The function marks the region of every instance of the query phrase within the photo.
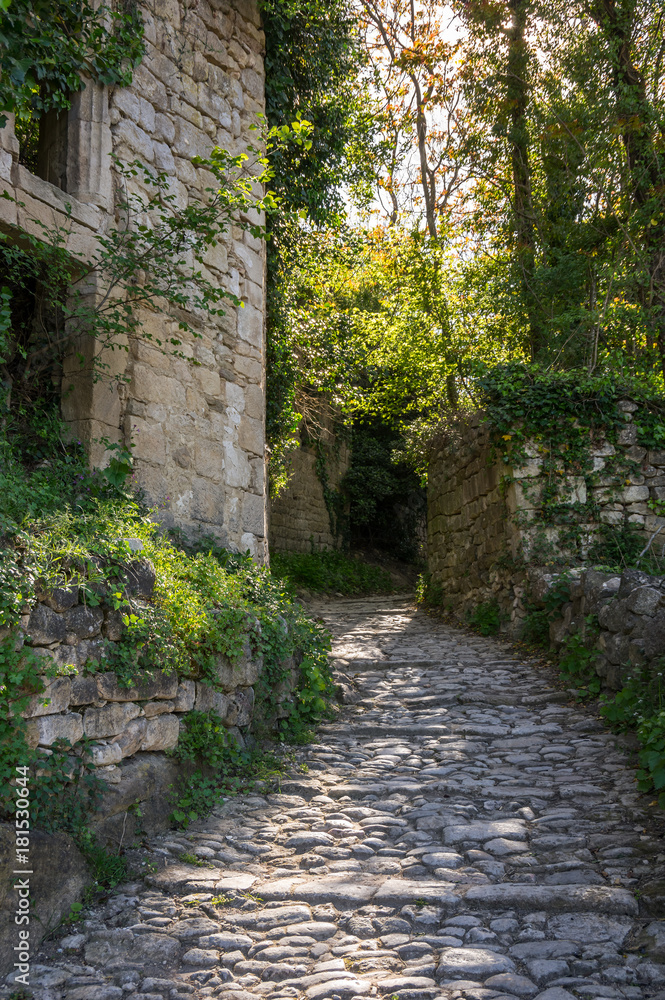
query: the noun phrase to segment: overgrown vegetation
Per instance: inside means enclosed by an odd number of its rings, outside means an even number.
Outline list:
[[[613,568],[635,567],[660,573],[664,568],[655,548],[646,545],[626,514],[618,523],[602,523],[601,514],[614,497],[620,500],[627,485],[642,481],[642,452],[614,452],[620,430],[627,425],[619,402],[627,399],[629,407],[639,407],[636,428],[637,448],[658,449],[665,440],[665,402],[658,381],[612,372],[590,375],[576,371],[567,372],[548,370],[536,365],[514,362],[490,368],[478,365],[466,388],[475,405],[485,413],[496,453],[515,470],[536,462],[539,474],[531,481],[528,477],[519,479],[519,486],[532,513],[520,515],[530,534],[528,551],[522,554],[529,562],[578,564],[587,562]],[[551,529],[556,529],[557,542],[552,541]]]
[[[182,775],[172,792],[173,809],[172,821],[179,826],[186,827],[192,822],[209,814],[220,801],[227,797],[256,787],[256,783],[278,783],[287,762],[255,745],[248,748],[241,748],[236,739],[224,726],[219,716],[214,712],[191,711],[184,718],[185,730],[172,754],[177,760],[193,764],[194,771]]]
[[[320,552],[304,553],[274,553],[271,558],[271,567],[274,575],[284,580],[290,590],[304,589],[314,593],[321,593],[348,596],[375,593],[389,593],[393,588],[389,573],[380,567],[366,562],[360,556],[354,557],[337,550],[325,550]]]
[[[479,632],[482,636],[494,635],[499,631],[502,621],[502,617],[499,605],[497,600],[494,599],[479,603],[468,615],[468,623]]]
[[[599,653],[596,643],[599,630],[597,616],[587,615],[580,627],[567,636],[559,652],[558,667],[561,677],[579,701],[600,699],[600,713],[615,731],[635,734],[639,743],[637,780],[639,789],[644,792],[655,792],[661,807],[665,808],[665,692],[663,684],[663,658],[645,667],[633,666],[619,691],[604,690],[595,666]],[[570,598],[570,580],[564,573],[546,594],[543,607],[528,609],[522,634],[522,639],[544,648],[549,647],[549,623],[559,617],[562,608]]]
[[[214,687],[218,684],[216,667],[220,657],[235,662],[242,656],[263,656],[264,672],[257,691],[257,712],[270,724],[274,717],[275,693],[296,669],[294,689],[284,688],[285,714],[276,724],[281,738],[299,741],[327,714],[332,688],[327,658],[329,641],[324,631],[312,622],[272,576],[245,557],[233,556],[204,538],[186,550],[163,535],[139,495],[112,485],[101,471],[87,472],[80,451],[63,446],[49,458],[48,471],[20,463],[8,443],[4,455],[0,508],[3,542],[0,558],[0,625],[6,633],[0,645],[0,805],[3,815],[11,815],[16,761],[39,773],[33,805],[33,822],[45,829],[63,829],[81,833],[104,788],[89,764],[89,744],[56,746],[48,759],[25,743],[26,722],[20,716],[30,697],[44,691],[43,677],[55,676],[55,668],[14,639],[20,616],[40,588],[56,584],[80,586],[89,604],[104,603],[121,611],[125,627],[122,641],[110,645],[108,662],[123,684],[130,685],[158,669],[204,679]],[[133,597],[126,568],[134,557],[127,538],[141,541],[141,557],[151,560],[156,573],[154,599],[146,602]],[[250,771],[256,760],[251,756],[234,760]],[[90,660],[85,669],[95,671],[99,664]],[[197,745],[193,734],[184,747]]]

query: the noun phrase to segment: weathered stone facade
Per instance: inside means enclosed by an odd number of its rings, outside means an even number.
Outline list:
[[[544,466],[544,454],[535,443],[526,443],[526,460],[511,462],[509,455],[502,458],[490,445],[489,432],[480,413],[460,420],[435,442],[430,455],[428,499],[428,562],[433,582],[441,587],[445,604],[463,613],[488,600],[497,600],[509,628],[517,632],[525,613],[525,602],[539,585],[541,570],[552,571],[566,566],[583,568],[602,525],[629,526],[642,536],[645,547],[654,534],[665,530],[665,519],[653,511],[653,504],[665,498],[665,452],[649,450],[637,444],[638,405],[629,399],[617,404],[624,423],[614,444],[598,437],[589,440],[590,474],[564,477],[560,480],[558,521],[552,524],[542,517],[542,497],[548,474]]]
[[[302,445],[291,454],[289,460],[291,478],[285,491],[270,503],[270,545],[272,550],[287,552],[306,552],[337,548],[341,540],[339,536],[334,534],[322,484],[316,469],[317,457],[315,449],[308,445]],[[338,442],[326,457],[326,470],[328,477],[328,487],[331,491],[337,489],[349,465],[349,448],[344,442]]]
[[[52,144],[41,152],[37,177],[18,162],[19,147],[10,121],[0,132],[0,183],[14,201],[0,199],[0,228],[18,240],[22,229],[43,238],[41,225],[65,227],[67,249],[90,260],[95,255],[96,235],[114,227],[121,192],[110,154],[126,165],[136,160],[168,175],[178,208],[203,198],[212,175],[192,164],[193,156],[207,156],[214,146],[241,153],[255,136],[250,130],[264,106],[263,36],[256,0],[202,0],[186,5],[170,0],[144,12],[146,51],[129,87],[110,89],[88,80],[84,91],[75,95],[67,118],[43,123],[54,130]],[[160,505],[163,523],[214,534],[225,545],[266,558],[264,423],[264,333],[265,255],[263,243],[235,226],[205,260],[209,278],[237,295],[244,307],[228,306],[224,316],[186,314],[185,318],[201,337],[185,340],[180,350],[198,364],[163,354],[143,338],[134,340],[126,351],[107,352],[112,374],[126,377],[126,385],[95,383],[76,356],[65,360],[63,412],[76,437],[89,444],[94,465],[103,463],[105,447],[100,441],[133,443],[137,479],[150,499]],[[144,308],[139,318],[143,331],[165,342],[177,333],[180,316],[159,314]],[[89,338],[77,346],[88,359],[98,348]]]

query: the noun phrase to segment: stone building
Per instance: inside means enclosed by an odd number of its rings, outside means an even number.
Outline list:
[[[116,225],[120,193],[110,154],[126,164],[136,160],[169,176],[179,207],[201,198],[211,176],[191,163],[217,145],[234,153],[243,151],[256,135],[249,131],[264,107],[263,34],[256,0],[198,0],[191,4],[166,0],[153,8],[143,6],[146,52],[128,88],[109,88],[88,80],[67,114],[50,113],[41,120],[38,163],[33,173],[22,164],[11,118],[0,134],[0,184],[13,200],[0,200],[0,228],[19,242],[24,231],[43,236],[39,223],[67,228],[67,250],[90,259],[95,253],[96,236]],[[237,295],[243,307],[228,306],[225,316],[185,316],[201,338],[186,340],[181,350],[199,365],[162,353],[142,338],[107,357],[125,383],[94,382],[89,367],[73,358],[64,360],[63,415],[75,436],[88,444],[95,466],[105,461],[103,440],[134,445],[136,477],[150,499],[161,507],[162,521],[186,531],[212,533],[224,544],[264,560],[267,548],[264,437],[264,340],[265,254],[263,242],[235,227],[205,260],[209,277]],[[139,317],[142,330],[164,340],[178,330],[178,317],[145,310]],[[97,348],[90,343],[78,346],[88,357]]]

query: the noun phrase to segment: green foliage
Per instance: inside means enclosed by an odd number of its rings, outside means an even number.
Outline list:
[[[26,736],[27,725],[21,714],[27,707],[32,697],[38,697],[45,689],[43,677],[54,677],[53,667],[44,668],[44,660],[27,647],[19,648],[14,635],[9,635],[0,641],[0,815],[6,819],[13,818],[18,765],[25,769],[30,796],[30,822],[46,832],[65,830],[76,835],[83,829],[87,817],[100,801],[105,783],[95,775],[91,760],[91,741],[83,740],[73,749],[67,740],[59,740],[52,747],[49,756],[29,746]]]
[[[266,40],[266,116],[271,127],[280,127],[301,115],[313,124],[312,143],[308,150],[282,149],[271,157],[276,173],[276,191],[288,211],[304,211],[312,221],[319,224],[340,212],[342,204],[340,185],[367,173],[367,161],[362,158],[361,151],[371,139],[373,124],[367,106],[363,103],[359,79],[360,50],[355,11],[347,0],[259,0]]]
[[[280,774],[284,766],[275,756],[256,747],[242,749],[235,738],[225,728],[219,716],[213,712],[190,711],[184,718],[185,730],[171,754],[180,761],[195,764],[197,768],[192,774],[183,775],[178,781],[172,795],[174,807],[171,819],[179,826],[186,827],[192,822],[209,814],[224,798],[253,788],[256,781],[275,780]]]
[[[597,697],[601,689],[601,681],[595,670],[595,662],[598,656],[598,652],[595,648],[595,642],[598,632],[597,619],[593,616],[588,616],[585,620],[585,628],[566,637],[560,653],[559,666],[560,671],[566,678],[570,678],[576,686],[578,700]]]
[[[416,590],[416,600],[418,604],[433,608],[442,606],[444,602],[444,595],[443,588],[440,582],[433,581],[430,573],[426,572],[418,575]]]
[[[619,570],[640,565],[640,556],[644,548],[644,536],[632,524],[623,524],[617,525],[601,524],[589,549],[589,560],[594,563],[606,565]],[[640,568],[647,569],[643,564]]]
[[[77,845],[84,855],[87,864],[93,878],[94,888],[104,890],[111,889],[127,879],[130,873],[128,863],[121,853],[109,851],[99,844],[95,836],[88,830],[83,829],[77,838]]]
[[[526,614],[522,627],[521,636],[525,641],[546,647],[550,645],[549,628],[551,623],[560,616],[563,605],[570,600],[570,578],[565,574],[560,574],[549,588],[543,601],[537,604],[528,598],[526,604]]]
[[[366,563],[359,557],[353,557],[338,550],[324,550],[319,552],[305,553],[274,553],[271,558],[271,567],[274,575],[282,579],[292,588],[306,589],[314,593],[340,594],[347,596],[363,594],[392,592],[393,587],[389,574],[379,567]]]
[[[289,321],[291,293],[290,271],[294,260],[309,249],[308,229],[290,219],[293,213],[307,216],[314,226],[323,226],[342,217],[343,210],[342,184],[352,185],[356,190],[366,189],[371,172],[371,159],[366,153],[372,145],[375,125],[372,110],[363,93],[360,71],[361,62],[356,13],[349,0],[260,0],[266,39],[266,114],[269,125],[276,129],[302,115],[312,124],[311,145],[307,150],[283,147],[273,152],[270,159],[275,169],[274,188],[283,210],[282,216],[271,220],[271,238],[268,255],[267,393],[266,424],[271,451],[271,489],[278,492],[286,483],[285,462],[289,451],[298,444],[293,440],[302,414],[301,394],[312,384],[293,345],[293,333]]]
[[[7,0],[2,5],[2,22],[0,29],[0,112],[16,112],[20,120],[53,109],[70,108],[70,95],[83,89],[85,75],[108,85],[126,86],[131,82],[133,69],[140,61],[144,52],[142,17],[134,0],[98,5],[81,0]]]
[[[177,747],[171,753],[180,761],[202,761],[214,768],[220,768],[227,763],[235,763],[238,758],[239,750],[237,742],[224,726],[218,715],[213,712],[191,711],[184,716],[185,731],[180,735]]]
[[[528,477],[519,479],[521,488],[534,509],[529,522],[542,532],[536,535],[528,556],[531,562],[592,562],[614,568],[638,565],[645,558],[639,533],[627,521],[616,525],[602,524],[598,487],[602,485],[605,494],[620,493],[632,477],[642,475],[638,461],[614,455],[613,446],[626,419],[618,404],[627,397],[636,402],[644,416],[637,425],[638,443],[647,447],[665,427],[665,410],[661,393],[656,383],[610,371],[591,375],[583,371],[560,371],[514,362],[490,368],[476,364],[471,389],[474,404],[485,411],[495,449],[507,463],[518,469],[534,459],[539,463],[539,475],[532,483]],[[546,541],[543,527],[557,528],[558,542]],[[599,463],[593,456],[594,448],[602,444],[606,453]],[[589,524],[595,526],[590,546],[587,541]]]
[[[225,794],[216,777],[206,776],[200,771],[196,771],[186,777],[180,778],[173,792],[172,799],[174,807],[170,817],[174,824],[183,828],[188,828],[189,824],[209,815],[218,804],[224,800]],[[201,864],[200,860],[192,861],[185,855],[181,858],[189,863]]]
[[[549,645],[549,628],[551,620],[551,615],[546,609],[538,608],[528,608],[523,622],[521,632],[521,637],[527,642],[546,647]]]
[[[500,608],[496,599],[491,599],[476,606],[468,615],[468,621],[471,626],[478,630],[481,635],[485,636],[494,635],[499,631],[503,618]]]
[[[419,522],[424,523],[426,516],[426,501],[425,492],[411,464],[395,456],[403,443],[395,426],[387,421],[372,420],[354,423],[350,439],[351,449],[350,466],[340,484],[340,493],[348,503],[348,536],[353,547],[377,547],[406,562],[416,562],[419,558],[417,529]]]
[[[603,697],[600,712],[617,731],[635,731],[641,746],[639,753],[638,786],[642,792],[656,792],[661,807],[665,809],[665,706],[662,661],[653,664],[650,668],[633,668],[620,691]]]
[[[56,741],[48,756],[29,745],[26,736],[27,724],[21,713],[27,708],[32,697],[37,697],[45,691],[44,677],[54,677],[53,667],[44,668],[44,660],[27,647],[22,648],[11,633],[0,640],[0,816],[6,820],[14,820],[18,767],[22,767],[22,783],[29,788],[31,824],[49,832],[61,829],[77,835],[82,831],[88,813],[94,810],[100,800],[104,784],[95,774],[90,762],[91,742],[86,740],[78,744],[74,753],[68,741]],[[19,602],[15,594],[12,602],[15,606]],[[14,614],[21,608],[13,607]],[[23,583],[19,574],[17,583]]]

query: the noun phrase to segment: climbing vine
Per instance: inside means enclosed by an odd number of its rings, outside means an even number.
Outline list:
[[[642,449],[658,447],[665,441],[665,403],[659,390],[647,382],[625,378],[615,373],[590,376],[581,372],[557,372],[517,363],[477,371],[470,387],[474,400],[485,412],[495,453],[517,472],[517,479],[533,512],[517,514],[524,524],[536,524],[540,531],[530,553],[531,561],[555,561],[555,551],[562,550],[575,560],[589,557],[599,563],[631,565],[641,547],[632,526],[624,520],[616,524],[600,524],[600,512],[641,474]],[[637,416],[635,423],[637,450],[616,452],[619,436],[633,410]],[[558,549],[545,540],[545,528],[557,529]],[[537,466],[537,474],[523,476],[518,473],[531,463]],[[588,525],[594,525],[593,539],[589,539]],[[513,480],[506,474],[505,485]]]

